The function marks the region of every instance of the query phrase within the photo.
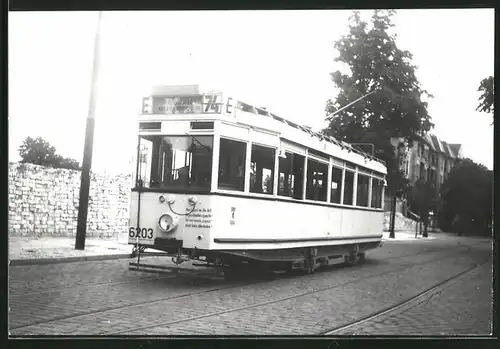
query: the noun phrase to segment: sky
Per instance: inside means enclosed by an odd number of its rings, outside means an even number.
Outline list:
[[[251,104],[264,107],[278,115],[319,130],[324,127],[326,100],[335,98],[337,93],[329,73],[343,68],[333,61],[338,54],[332,44],[347,32],[350,10],[324,10],[320,11],[276,11],[102,12],[100,61],[98,73],[95,134],[92,169],[99,172],[124,173],[133,171],[132,160],[135,148],[136,121],[141,109],[142,98],[152,85],[197,84],[221,90]],[[97,25],[98,12],[9,12],[9,161],[19,161],[18,148],[26,137],[40,136],[55,146],[58,153],[81,162],[89,104],[95,34]],[[399,10],[393,20],[397,46],[413,53],[413,63],[418,67],[417,76],[423,88],[433,94],[428,110],[435,124],[432,132],[447,143],[462,143],[464,156],[493,169],[493,137],[492,116],[476,111],[479,95],[477,89],[482,79],[494,74],[494,9],[449,9],[444,10]],[[361,11],[364,18],[369,19],[372,11]]]

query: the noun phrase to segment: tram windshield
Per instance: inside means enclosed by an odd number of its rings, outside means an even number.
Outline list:
[[[138,181],[146,188],[175,189],[187,191],[192,190],[210,190],[213,147],[213,136],[165,136],[156,135],[152,136],[141,136],[139,143]]]

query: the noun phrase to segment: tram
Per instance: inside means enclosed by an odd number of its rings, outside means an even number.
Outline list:
[[[285,119],[265,109],[251,105],[217,91],[204,90],[198,85],[156,86],[144,100],[138,123],[138,140],[135,183],[131,196],[129,243],[134,245],[134,253],[143,253],[146,249],[158,251],[179,263],[190,260],[202,261],[205,266],[223,267],[228,275],[247,265],[258,265],[275,270],[301,270],[308,273],[338,257],[351,266],[364,259],[366,251],[382,246],[383,214],[382,208],[387,170],[382,161],[346,143],[313,131],[309,128]]]

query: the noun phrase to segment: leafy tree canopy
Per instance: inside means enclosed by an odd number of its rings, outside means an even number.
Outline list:
[[[464,159],[459,162],[450,172],[441,189],[441,193],[444,217],[449,221],[441,223],[449,227],[452,220],[457,216],[461,221],[466,223],[468,229],[483,231],[486,229],[491,221],[493,213],[493,173],[484,166],[469,159]]]
[[[397,47],[396,36],[390,33],[390,28],[394,26],[390,20],[396,11],[375,10],[371,19],[370,25],[361,19],[359,12],[355,11],[350,18],[349,33],[341,37],[333,46],[339,51],[339,56],[335,58],[336,62],[344,63],[350,70],[350,74],[344,74],[338,70],[330,74],[332,79],[339,92],[335,100],[328,100],[326,107],[328,127],[324,132],[338,139],[348,142],[371,143],[375,145],[375,155],[385,161],[390,171],[396,168],[396,155],[394,147],[390,143],[390,137],[398,137],[410,142],[420,133],[430,130],[433,125],[428,111],[426,99],[433,96],[421,88],[415,73],[416,67],[411,64],[412,54]],[[332,116],[331,114],[373,90],[373,94]]]
[[[493,113],[494,109],[494,80],[493,75],[489,77],[482,80],[478,89],[478,92],[481,92],[481,95],[479,99],[479,104],[476,110],[487,113]]]
[[[30,163],[43,166],[69,169],[80,170],[80,165],[78,161],[70,158],[65,158],[60,155],[56,154],[56,150],[54,146],[51,146],[49,142],[40,137],[35,138],[27,137],[19,148],[19,154],[22,158],[21,163]]]

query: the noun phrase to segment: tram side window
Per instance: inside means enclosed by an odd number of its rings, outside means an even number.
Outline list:
[[[273,194],[274,173],[275,155],[275,149],[257,145],[252,145],[251,153],[250,174],[250,192],[254,193]]]
[[[365,175],[359,174],[358,173],[357,188],[357,196],[356,205],[359,206],[368,207],[369,197],[369,177]]]
[[[218,188],[220,189],[229,190],[244,191],[245,168],[246,152],[247,143],[221,138],[220,141],[219,166],[219,171]]]
[[[286,158],[279,158],[279,172],[278,195],[283,196],[292,197],[296,199],[302,199],[303,178],[305,157],[297,154],[286,152]]]
[[[379,179],[373,178],[372,186],[372,190],[371,207],[376,208],[381,208],[382,206],[382,195],[383,181]]]
[[[305,156],[300,155],[296,154],[293,154],[293,181],[294,179],[293,186],[293,198],[301,200],[303,199],[302,195],[304,175]]]
[[[307,176],[306,199],[310,200],[321,201],[326,201],[327,193],[327,181],[328,165],[314,160],[312,159],[308,159]]]
[[[340,204],[341,200],[342,180],[342,169],[336,168],[337,167],[332,167],[331,189],[331,197],[330,199],[331,203],[336,203]]]
[[[285,153],[285,158],[279,157],[279,166],[278,171],[279,175],[278,186],[278,195],[282,196],[293,197],[294,187],[293,160],[293,154],[288,152]]]
[[[345,185],[344,193],[343,204],[348,205],[352,205],[353,203],[353,194],[354,176],[354,172],[353,172],[346,170],[345,173],[345,181],[344,185]]]

